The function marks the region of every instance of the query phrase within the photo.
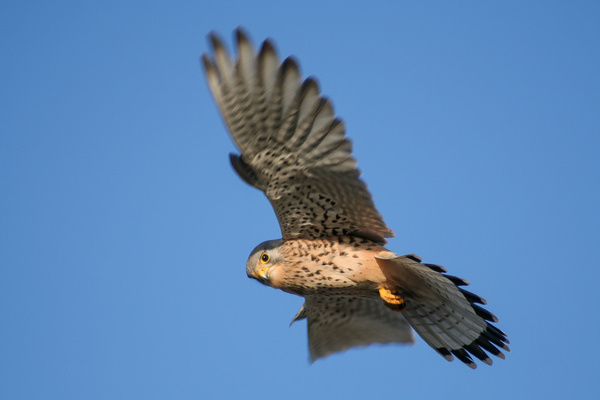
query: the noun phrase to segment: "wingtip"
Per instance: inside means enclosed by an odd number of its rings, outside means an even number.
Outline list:
[[[299,75],[300,74],[300,70],[298,62],[293,56],[288,56],[290,57],[285,58],[281,66],[281,70],[284,76],[289,70],[294,70],[295,73]]]
[[[272,39],[268,38],[263,41],[263,42],[261,46],[260,53],[271,53],[276,54],[276,49]]]
[[[238,26],[235,30],[235,35],[236,41],[238,44],[244,42],[250,42],[249,36],[245,29],[241,26]]]
[[[420,263],[422,262],[422,258],[419,256],[415,254],[410,254],[406,255],[400,257],[402,258],[407,258],[413,261]]]
[[[454,356],[452,355],[448,349],[444,348],[434,348],[435,351],[439,354],[446,360],[449,362],[451,362],[454,360]]]
[[[201,56],[201,62],[203,65],[205,72],[209,72],[208,71],[213,69],[213,65],[211,60],[207,53],[203,53]]]
[[[423,265],[427,267],[436,272],[442,273],[446,273],[447,272],[446,268],[440,265],[427,263],[423,263]]]
[[[214,51],[218,48],[223,47],[223,44],[219,34],[215,31],[210,31],[207,36],[210,44]]]

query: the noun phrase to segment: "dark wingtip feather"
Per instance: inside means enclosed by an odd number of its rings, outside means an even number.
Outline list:
[[[499,321],[497,317],[493,314],[487,310],[475,304],[471,304],[471,306],[477,315],[484,319],[488,321],[491,321],[496,323]]]
[[[488,330],[494,333],[495,335],[500,336],[502,337],[505,342],[509,343],[507,338],[507,334],[498,328],[492,325],[488,324]]]
[[[433,349],[437,352],[444,358],[448,361],[450,362],[454,360],[454,358],[450,351],[448,349],[444,348],[435,348]]]
[[[279,62],[277,53],[275,47],[271,41],[268,39],[262,43],[257,58],[257,70],[262,72],[268,59],[275,61],[279,67]],[[261,76],[258,78],[262,80]]]
[[[420,257],[415,254],[409,254],[404,256],[402,256],[409,259],[420,263],[423,260]]]
[[[248,35],[245,30],[242,26],[238,26],[235,30],[234,32],[236,39],[238,42],[243,40],[248,41]]]
[[[213,31],[209,32],[208,37],[210,43],[214,51],[215,50],[220,48],[224,48],[223,42],[221,38],[217,32]]]
[[[470,285],[470,283],[464,279],[451,275],[444,274],[443,276],[450,280],[453,283],[457,286],[466,286]]]
[[[506,336],[502,331],[490,324],[488,324],[487,328],[482,333],[480,337],[484,337],[486,339],[490,342],[506,351],[510,351],[507,345],[509,342]]]
[[[238,48],[245,46],[252,47],[252,45],[248,35],[243,28],[239,27],[235,29],[235,37]]]
[[[493,362],[485,352],[478,346],[476,342],[472,342],[472,343],[466,346],[464,346],[464,349],[477,358],[483,362],[488,365],[492,365],[494,363]]]
[[[314,88],[317,92],[318,94],[319,90],[319,87],[318,83],[316,79],[312,77],[307,77],[304,81],[301,86],[301,92],[303,97],[311,88]]]
[[[467,351],[463,349],[459,349],[457,350],[452,350],[451,353],[458,359],[468,366],[473,369],[477,368],[477,364],[473,361],[471,357],[467,352]]]
[[[205,52],[201,57],[201,60],[205,71],[208,71],[214,69],[212,62],[209,57]]]
[[[481,297],[471,292],[461,288],[460,287],[460,291],[467,300],[471,303],[477,303],[485,305],[487,304],[487,301]]]
[[[271,53],[276,54],[276,50],[274,45],[272,41],[269,39],[265,39],[267,40],[264,40],[261,46],[259,53],[259,59],[261,54],[262,55],[263,55],[267,53]]]
[[[439,265],[433,264],[429,264],[425,263],[422,265],[424,265],[436,272],[443,273],[447,272],[447,270],[443,267]]]
[[[291,69],[295,70],[299,75],[299,68],[298,63],[294,57],[290,56],[286,58],[285,59],[280,68],[280,70],[283,74],[284,75]]]
[[[491,354],[495,356],[500,358],[505,359],[505,358],[504,354],[491,343],[484,338],[483,336],[479,336],[476,340],[477,345],[479,346]]]

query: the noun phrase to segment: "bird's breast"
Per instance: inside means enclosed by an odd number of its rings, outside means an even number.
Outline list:
[[[333,295],[376,296],[378,289],[385,278],[373,256],[385,249],[381,246],[365,239],[349,237],[335,237],[331,238],[308,240],[291,240],[282,242],[283,261],[272,274],[271,286],[302,296],[318,294],[323,295]]]

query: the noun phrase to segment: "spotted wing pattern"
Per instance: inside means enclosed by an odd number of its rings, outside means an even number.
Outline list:
[[[304,304],[292,322],[303,318],[307,320],[309,346],[311,361],[328,356],[333,353],[343,351],[356,346],[364,346],[375,343],[412,343],[414,339],[411,328],[402,313],[392,311],[383,305],[380,299],[362,298],[347,296],[307,296]]]
[[[203,62],[210,89],[233,139],[241,151],[241,156],[231,154],[232,166],[244,181],[264,192],[275,210],[284,239],[309,238],[348,235],[362,236],[384,244],[385,238],[393,236],[393,232],[386,226],[375,207],[365,184],[360,180],[356,162],[351,154],[352,146],[346,138],[343,122],[335,117],[331,102],[320,95],[317,82],[311,77],[303,81],[295,59],[287,58],[281,64],[271,42],[266,40],[257,54],[244,32],[238,29],[236,35],[238,54],[237,60],[232,60],[221,40],[214,33],[209,36],[215,56],[203,55]]]

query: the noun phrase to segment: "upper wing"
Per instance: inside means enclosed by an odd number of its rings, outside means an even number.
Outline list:
[[[257,54],[245,34],[239,28],[236,32],[238,52],[237,61],[230,58],[222,42],[213,33],[209,36],[214,52],[213,58],[203,54],[203,62],[210,89],[233,139],[241,151],[241,156],[231,155],[232,165],[243,180],[265,193],[275,210],[284,239],[353,235],[362,236],[378,242],[385,242],[385,237],[392,237],[393,233],[385,224],[376,209],[365,184],[360,180],[356,162],[351,153],[351,143],[346,139],[343,121],[335,118],[331,102],[320,95],[316,81],[311,78],[302,81],[297,63],[289,57],[281,64],[271,42],[266,40]]]

